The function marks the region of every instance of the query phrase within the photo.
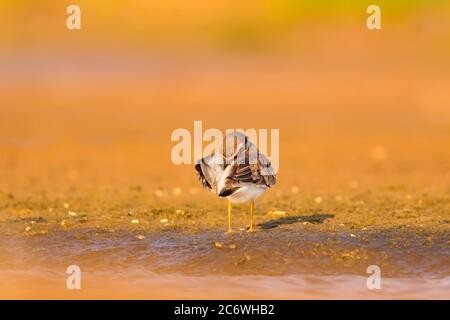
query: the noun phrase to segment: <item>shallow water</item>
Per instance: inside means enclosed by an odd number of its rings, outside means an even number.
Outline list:
[[[318,276],[298,275],[276,276],[186,276],[178,274],[159,274],[148,271],[127,269],[121,272],[88,272],[82,273],[82,283],[81,290],[69,290],[65,288],[65,273],[60,271],[36,269],[3,272],[0,277],[2,284],[8,287],[8,292],[2,291],[2,298],[13,298],[88,299],[92,298],[109,299],[119,298],[126,299],[235,299],[243,298],[254,299],[449,299],[450,277],[438,279],[406,278],[383,278],[380,289],[369,290],[366,285],[367,278],[362,276]]]
[[[192,233],[177,231],[165,231],[147,235],[141,240],[135,239],[135,233],[130,231],[106,232],[100,229],[82,229],[78,230],[54,232],[41,236],[24,236],[2,237],[0,249],[1,294],[3,298],[181,298],[327,298],[374,298],[378,299],[397,298],[450,298],[449,253],[447,235],[434,235],[432,243],[422,236],[410,232],[402,233],[397,231],[357,233],[350,237],[347,233],[323,233],[300,230],[261,230],[251,234],[240,232],[230,235],[219,232],[204,232]],[[82,291],[65,289],[66,267],[74,264],[80,266],[82,273]],[[366,269],[370,265],[377,265],[381,268],[382,286],[381,290],[369,290],[366,285],[367,278]]]

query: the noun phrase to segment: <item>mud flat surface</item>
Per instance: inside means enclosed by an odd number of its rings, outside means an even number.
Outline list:
[[[349,187],[345,196],[323,193],[319,196],[303,195],[296,187],[280,192],[269,193],[259,201],[255,216],[256,231],[246,232],[247,220],[246,206],[233,207],[233,234],[226,234],[226,202],[199,188],[148,188],[132,186],[125,189],[100,189],[95,194],[89,189],[73,189],[70,196],[53,192],[28,196],[1,193],[2,204],[0,220],[0,265],[2,284],[2,297],[59,297],[190,298],[214,297],[283,298],[449,298],[450,247],[449,214],[450,199],[448,194],[410,194],[399,188],[361,190]],[[80,266],[83,276],[83,289],[78,293],[65,289],[66,267],[74,264]],[[380,290],[368,290],[366,268],[371,265],[380,266],[384,286]]]

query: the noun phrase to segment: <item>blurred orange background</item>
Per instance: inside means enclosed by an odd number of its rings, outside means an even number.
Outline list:
[[[398,180],[412,179],[420,165],[422,186],[432,172],[438,185],[448,177],[448,159],[450,119],[450,33],[449,4],[445,1],[376,1],[381,8],[382,30],[369,31],[366,26],[367,8],[373,1],[173,1],[75,1],[81,8],[81,30],[68,30],[65,25],[67,7],[72,1],[46,1],[29,2],[2,1],[0,5],[0,168],[5,189],[52,189],[52,181],[59,186],[61,174],[79,177],[77,183],[89,185],[94,182],[109,184],[113,182],[164,184],[177,179],[185,185],[195,183],[191,167],[174,167],[170,161],[171,131],[182,126],[192,130],[193,120],[202,120],[205,128],[279,128],[281,132],[280,184],[305,181],[322,186],[336,180],[343,183],[358,175],[356,163],[365,163],[360,176],[380,175],[372,170],[387,155],[397,160],[396,165],[384,164],[383,173],[398,175]],[[421,165],[407,163],[416,157],[425,158]],[[383,154],[374,160],[371,154]]]

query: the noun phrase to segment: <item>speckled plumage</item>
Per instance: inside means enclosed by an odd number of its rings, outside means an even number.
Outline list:
[[[268,158],[255,147],[243,133],[237,132],[228,135],[224,138],[222,150],[201,159],[196,163],[195,167],[197,174],[199,180],[203,186],[215,193],[220,197],[225,197],[234,203],[246,202],[254,199],[271,187],[276,183],[276,175]]]

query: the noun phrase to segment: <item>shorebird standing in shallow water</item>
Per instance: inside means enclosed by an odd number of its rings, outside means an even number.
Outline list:
[[[220,197],[224,197],[228,199],[228,232],[232,232],[231,225],[231,212],[232,204],[243,203],[249,203],[250,224],[248,230],[253,232],[253,218],[254,200],[277,182],[275,172],[266,156],[260,152],[249,140],[247,136],[240,132],[234,132],[226,136],[222,145],[222,149],[197,161],[195,167],[198,178],[204,187],[215,193]]]

